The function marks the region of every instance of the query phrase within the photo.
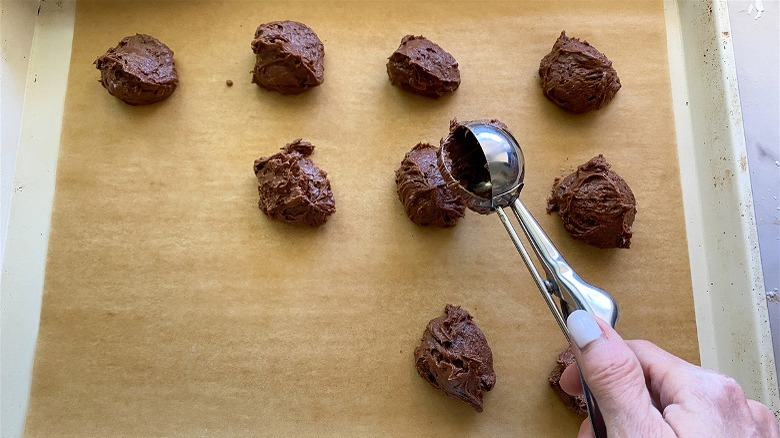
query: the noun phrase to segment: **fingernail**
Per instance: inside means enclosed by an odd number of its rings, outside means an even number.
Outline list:
[[[598,339],[602,336],[602,331],[592,316],[587,311],[581,310],[576,310],[569,315],[567,319],[567,326],[569,330],[572,341],[576,344],[578,348],[582,349],[592,342]]]

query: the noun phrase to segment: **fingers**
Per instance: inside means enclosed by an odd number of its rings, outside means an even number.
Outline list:
[[[595,438],[592,426],[589,418],[582,422],[580,428],[578,432],[577,438]]]
[[[749,409],[756,424],[760,436],[770,438],[776,438],[780,437],[780,428],[773,414],[765,405],[753,400],[748,400],[747,403]]]
[[[561,376],[559,384],[564,391],[570,395],[575,396],[582,395],[583,391],[580,379],[579,371],[575,363],[565,369]]]
[[[780,438],[780,432],[773,413],[760,403],[747,399],[741,386],[733,378],[690,364],[647,341],[624,341],[609,325],[585,312],[578,310],[569,315],[567,322],[572,342],[572,349],[583,376],[598,403],[611,436],[756,436]],[[575,366],[565,369],[560,385],[565,391],[575,394],[581,391]],[[590,425],[588,421],[582,424],[578,437],[592,437]]]
[[[640,340],[631,340],[626,343],[632,350],[641,364],[648,387],[657,405],[663,407],[680,401],[681,393],[691,387],[692,380],[697,377],[697,374],[701,369],[665,351],[651,342]]]
[[[647,341],[628,341],[627,343],[643,367],[648,386],[653,397],[663,409],[663,417],[679,436],[693,436],[700,435],[706,431],[720,431],[728,436],[748,436],[779,437],[778,425],[771,411],[763,405],[755,401],[746,399],[743,389],[733,378],[690,364]]]
[[[637,357],[631,349],[610,326],[602,321],[594,319],[590,314],[584,311],[575,311],[568,316],[567,323],[573,343],[572,348],[582,373],[598,403],[609,430],[616,430],[630,431],[647,430],[648,424],[660,424],[663,420],[660,413],[654,407],[646,386],[644,373]]]

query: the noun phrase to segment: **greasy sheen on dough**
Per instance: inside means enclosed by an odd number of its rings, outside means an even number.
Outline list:
[[[308,157],[313,152],[314,146],[310,143],[301,139],[297,139],[282,148],[282,152],[255,160],[253,168],[258,181],[259,207],[270,218],[290,223],[316,227],[324,224],[335,211],[335,199],[326,173],[315,165]]]
[[[141,105],[154,103],[169,97],[175,90],[179,81],[173,57],[174,53],[168,46],[151,36],[143,34],[138,34],[121,39],[116,47],[108,49],[106,53],[97,58],[94,63],[101,72],[100,83],[110,94],[131,105]]]
[[[588,414],[587,405],[584,395],[573,396],[568,394],[561,388],[560,383],[561,377],[565,369],[576,362],[575,358],[570,348],[568,347],[561,352],[556,360],[556,364],[548,377],[548,382],[551,387],[564,405],[570,409],[576,414],[586,418]]]
[[[601,108],[612,100],[621,87],[620,81],[611,61],[603,54],[587,42],[567,37],[564,30],[555,43],[551,52],[540,61],[539,76],[543,92],[546,97],[560,107],[572,113],[583,113]]]
[[[465,210],[465,202],[452,193],[446,184],[438,167],[437,160],[438,147],[425,143],[419,143],[405,155],[400,167],[396,172],[396,182],[398,196],[409,218],[416,224],[424,226],[449,227],[455,226],[458,220],[464,216]]]
[[[431,97],[438,97],[456,90],[460,84],[460,75],[457,62],[453,56],[436,44],[422,36],[407,35],[402,38],[400,46],[389,58],[386,66],[388,75],[392,84],[412,92]]]
[[[420,376],[436,388],[445,392],[448,396],[459,399],[470,405],[478,412],[483,412],[483,394],[492,389],[497,379],[493,367],[492,352],[482,331],[472,320],[471,315],[459,306],[447,304],[443,315],[434,319],[429,322],[419,345],[414,352],[416,368]]]
[[[293,21],[276,21],[262,24],[257,28],[251,46],[256,58],[252,82],[272,91],[277,91],[283,94],[297,94],[324,83],[324,47],[321,41],[314,31],[305,24]]]
[[[600,248],[629,248],[636,211],[636,201],[633,193],[625,180],[612,170],[610,165],[601,154],[579,166],[576,171],[562,179],[556,178],[553,185],[552,192],[547,202],[547,214],[557,211],[562,219],[564,228],[574,238]]]

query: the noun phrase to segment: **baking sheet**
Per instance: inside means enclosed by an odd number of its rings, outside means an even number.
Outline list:
[[[767,303],[763,280],[748,164],[727,2],[723,0],[700,2],[677,2],[666,0],[665,5],[667,20],[667,37],[678,146],[691,268],[700,352],[702,365],[734,377],[743,387],[747,396],[766,404],[780,421],[780,402]]]
[[[582,276],[615,294],[623,311],[620,328],[624,336],[648,338],[693,362],[698,356],[682,211],[661,2],[499,3],[489,10],[474,2],[445,8],[438,4],[356,3],[78,3],[38,347],[27,427],[28,435],[257,433],[278,434],[498,434],[521,430],[534,434],[572,434],[580,421],[562,408],[546,385],[546,375],[564,342],[496,217],[469,216],[454,230],[428,230],[411,225],[395,195],[393,174],[405,152],[418,141],[437,142],[446,132],[449,119],[497,117],[507,123],[522,143],[529,164],[523,198]],[[554,217],[544,216],[544,201],[553,179],[600,152],[633,187],[639,203],[632,250],[603,251],[569,240]],[[433,390],[415,374],[411,353],[427,321],[440,313],[446,301],[461,304],[472,313],[493,347],[498,381],[481,415]],[[256,209],[256,189],[250,163],[300,136],[318,145],[312,158],[331,175],[338,211],[325,227],[313,231],[270,222]],[[542,97],[536,82],[536,68],[562,29],[589,40],[613,60],[624,87],[604,110],[584,116],[565,115]],[[326,45],[325,84],[300,96],[280,96],[249,83],[253,57],[248,44],[257,23],[290,18],[310,24]],[[91,61],[122,37],[135,32],[152,33],[174,49],[182,83],[171,99],[150,107],[127,107],[101,89]],[[422,33],[446,48],[459,60],[464,83],[453,96],[437,100],[409,95],[389,85],[383,63],[406,33]]]

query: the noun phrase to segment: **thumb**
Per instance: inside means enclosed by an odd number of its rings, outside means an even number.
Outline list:
[[[621,431],[646,431],[653,421],[662,420],[659,411],[653,407],[651,398],[647,388],[641,364],[634,353],[612,327],[582,309],[571,313],[567,319],[567,326],[570,332],[572,343],[572,349],[581,373],[598,403],[607,427],[611,434]]]

